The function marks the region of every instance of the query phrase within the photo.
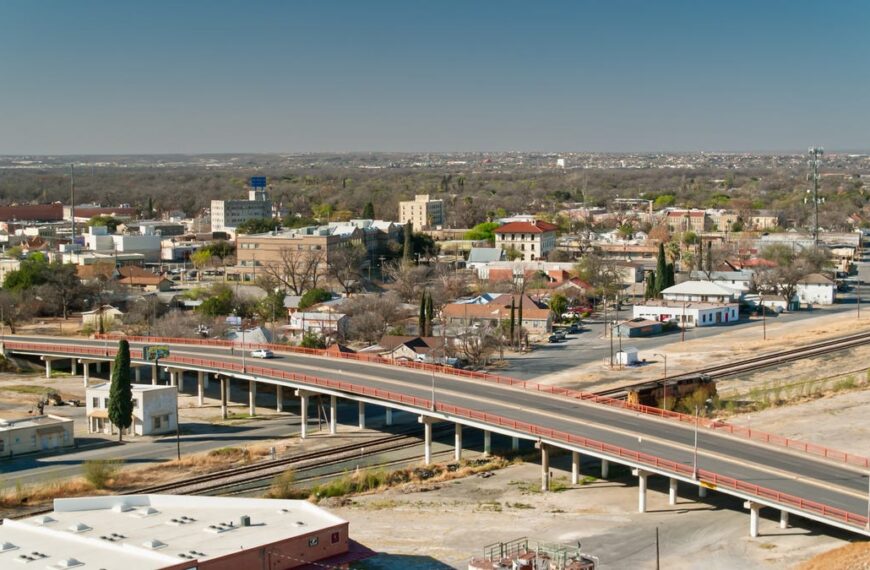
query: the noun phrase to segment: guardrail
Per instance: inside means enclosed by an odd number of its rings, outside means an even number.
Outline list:
[[[681,463],[530,423],[510,419],[499,415],[436,402],[436,411],[511,429],[532,435],[579,446],[618,458],[622,458],[644,465],[668,471],[680,475],[691,476],[694,469]],[[868,523],[867,517],[746,482],[705,470],[698,470],[699,483],[730,489],[783,505],[788,506],[863,529]],[[272,379],[287,380],[339,390],[347,393],[372,397],[390,402],[412,405],[428,411],[431,407],[432,401],[395,392],[362,386],[351,383],[254,365],[246,367],[246,372]],[[30,351],[40,351],[98,355],[111,358],[117,352],[117,348],[82,347],[14,342],[6,342],[8,348]],[[242,372],[242,364],[201,358],[171,355],[162,362]],[[141,358],[143,352],[139,349],[131,349],[131,358]]]
[[[259,348],[329,358],[337,358],[412,369],[485,381],[543,393],[551,394],[637,412],[661,418],[692,424],[696,422],[702,427],[757,442],[777,446],[858,467],[870,468],[870,458],[830,448],[761,431],[736,426],[725,421],[703,418],[650,406],[635,404],[606,396],[516,379],[511,377],[417,362],[385,359],[375,355],[330,352],[324,349],[310,349],[279,344],[246,343],[242,344],[219,340],[159,337],[96,335],[98,339],[115,340],[125,337],[128,341],[201,346],[237,347],[243,350],[254,350]]]

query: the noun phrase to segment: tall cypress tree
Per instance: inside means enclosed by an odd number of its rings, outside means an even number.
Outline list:
[[[375,215],[374,207],[373,202],[369,201],[364,207],[362,214],[362,219],[374,219]]]
[[[108,418],[119,431],[119,441],[122,441],[123,431],[132,425],[133,415],[133,406],[130,369],[130,353],[128,341],[121,339],[119,343],[112,373],[108,407]]]
[[[707,272],[713,272],[712,249],[712,242],[708,240],[707,244],[706,267],[705,267]]]
[[[521,294],[519,299],[518,310],[518,327],[517,329],[519,345],[522,346],[522,338],[523,316],[523,294]]]
[[[515,317],[515,310],[516,308],[515,299],[512,295],[511,304],[510,317],[509,326],[509,330],[511,346],[515,348],[515,324],[516,326]]]
[[[403,262],[406,264],[410,264],[412,259],[412,225],[410,221],[405,224],[404,233]]]
[[[645,289],[645,299],[652,299],[656,297],[655,289],[655,285],[656,277],[655,272],[651,272],[647,274]]]
[[[675,285],[675,267],[673,263],[668,263],[666,267],[667,275],[665,289],[671,287]]]
[[[433,322],[434,310],[433,301],[431,293],[427,291],[426,298],[425,310],[426,326],[426,336],[432,336],[433,332]]]
[[[658,297],[665,288],[667,288],[667,263],[663,243],[659,243],[659,248],[655,273],[655,279],[653,292],[655,297]]]
[[[424,292],[421,297],[419,310],[418,323],[418,334],[421,336],[426,336],[426,292]]]

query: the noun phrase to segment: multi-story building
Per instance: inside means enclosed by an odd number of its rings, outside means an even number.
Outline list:
[[[670,231],[675,233],[680,232],[692,231],[696,233],[700,233],[709,230],[711,225],[709,217],[705,210],[672,210],[667,212],[666,222]]]
[[[160,260],[161,250],[161,237],[157,235],[127,235],[109,234],[106,226],[90,226],[84,237],[85,248],[95,253],[107,254],[141,254],[146,262],[156,262]]]
[[[237,266],[230,271],[244,280],[252,279],[267,266],[280,267],[292,256],[294,263],[302,264],[309,259],[316,260],[316,270],[319,275],[324,274],[332,257],[339,248],[351,245],[363,247],[369,262],[380,255],[389,255],[391,250],[400,245],[402,236],[401,228],[394,223],[375,220],[351,220],[350,222],[329,224],[324,226],[312,226],[282,231],[259,234],[241,235],[237,237]]]
[[[251,219],[272,218],[272,205],[264,191],[249,190],[249,200],[212,200],[210,212],[211,216],[211,228],[213,232],[223,232],[234,234],[238,226]]]
[[[522,261],[533,261],[546,258],[548,253],[556,248],[556,234],[557,226],[540,220],[522,222],[508,222],[495,230],[495,246],[507,251],[514,250],[522,254]]]
[[[429,194],[423,195],[416,195],[414,201],[401,201],[399,204],[399,223],[404,224],[410,222],[414,231],[419,231],[443,225],[445,212],[443,200],[434,200],[430,199]]]
[[[145,384],[131,384],[133,403],[133,423],[126,432],[137,435],[148,435],[175,432],[177,423],[177,388],[173,386]],[[108,418],[109,393],[111,384],[109,382],[90,386],[86,389],[86,411],[89,433],[115,433],[115,427]]]

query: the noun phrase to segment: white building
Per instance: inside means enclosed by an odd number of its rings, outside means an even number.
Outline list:
[[[149,435],[175,432],[177,423],[177,390],[175,386],[166,386],[146,384],[132,384],[132,394],[134,406],[133,415],[133,422],[127,432],[136,435]],[[108,418],[110,382],[87,387],[86,394],[86,411],[89,433],[115,433],[115,429]]]
[[[692,271],[690,275],[693,281],[709,281],[720,286],[740,293],[744,293],[752,289],[752,285],[754,270],[743,270],[741,271],[716,271],[710,272],[696,271]]]
[[[419,231],[444,225],[444,219],[445,213],[443,200],[434,200],[430,199],[429,194],[423,195],[416,195],[414,201],[399,201],[399,224],[405,224],[410,221],[414,231]]]
[[[334,337],[345,333],[348,321],[348,317],[344,314],[332,312],[307,312],[299,311],[290,315],[290,323],[282,328],[287,331],[290,335],[296,337],[309,333],[324,337]]]
[[[53,415],[42,415],[11,420],[0,419],[0,457],[9,457],[22,454],[73,446],[75,442],[73,428],[75,422],[71,419]]]
[[[522,261],[533,261],[547,258],[547,254],[556,247],[556,234],[557,226],[543,221],[533,220],[531,221],[519,221],[506,223],[495,230],[495,246],[506,251],[514,250],[519,252],[522,256]]]
[[[633,318],[639,318],[662,322],[674,320],[683,328],[708,326],[732,323],[739,320],[739,305],[735,303],[728,303],[689,301],[649,300],[633,307]]]
[[[686,281],[665,289],[662,292],[663,298],[668,301],[688,301],[722,303],[728,303],[739,298],[740,292],[729,287],[725,287],[709,281]]]
[[[141,254],[145,262],[156,262],[160,260],[161,248],[161,237],[157,235],[125,235],[109,234],[106,226],[92,226],[88,228],[88,233],[84,235],[86,249],[96,253],[105,255],[114,254],[122,255]]]
[[[272,218],[272,205],[264,191],[249,190],[249,200],[212,200],[210,209],[211,219],[211,228],[213,232],[224,232],[235,234],[237,227],[250,219]]]
[[[834,304],[836,289],[834,282],[830,279],[818,273],[814,273],[807,276],[798,283],[796,289],[796,295],[800,303],[818,305],[830,305]]]
[[[348,522],[307,501],[248,498],[160,495],[115,495],[56,499],[51,513],[15,520],[5,519],[0,527],[0,568],[96,569],[105,568],[131,570],[212,570],[266,568],[278,570],[300,567],[337,568],[364,556],[349,554]]]

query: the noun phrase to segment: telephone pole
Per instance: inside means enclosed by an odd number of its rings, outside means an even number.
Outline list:
[[[812,193],[813,211],[813,234],[814,246],[818,247],[819,225],[818,217],[819,211],[819,203],[825,199],[820,199],[818,195],[819,183],[819,174],[818,170],[821,163],[821,158],[825,150],[821,147],[810,147],[808,151],[809,160],[807,164],[810,168],[810,173],[806,176],[812,183],[812,188],[807,190],[807,193]]]

